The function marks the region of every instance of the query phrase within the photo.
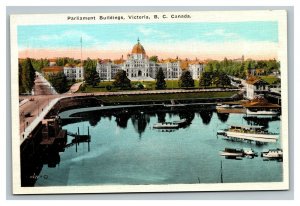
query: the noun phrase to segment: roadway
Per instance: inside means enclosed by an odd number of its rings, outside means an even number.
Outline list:
[[[28,101],[23,104],[19,106],[20,122],[20,133],[24,132],[26,127],[28,127],[34,119],[38,116],[39,116],[46,106],[49,105],[50,101],[58,97],[59,96],[46,80],[39,74],[37,73],[33,90],[34,94],[35,95],[25,96],[20,97],[23,99],[27,99],[30,101]]]

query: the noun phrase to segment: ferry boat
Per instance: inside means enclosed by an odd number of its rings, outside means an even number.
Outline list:
[[[229,128],[224,130],[220,131],[217,132],[218,135],[222,135],[231,138],[237,138],[237,139],[253,141],[260,142],[276,142],[276,139],[277,141],[279,135],[277,134],[268,132],[263,126],[230,126]]]
[[[266,150],[262,152],[261,153],[261,157],[271,159],[282,159],[283,157],[283,150],[278,148],[276,149],[272,149]]]

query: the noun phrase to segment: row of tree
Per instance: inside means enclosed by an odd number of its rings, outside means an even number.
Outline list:
[[[67,57],[59,57],[61,58],[57,58],[56,61],[56,65],[59,66],[65,66],[66,64],[75,65],[79,64],[81,61],[80,59],[76,59]]]
[[[19,79],[19,93],[31,93],[32,90],[34,85],[35,76],[35,72],[31,59],[27,58],[27,59],[19,61],[18,69]]]
[[[263,71],[264,75],[268,75],[272,73],[273,72],[279,72],[280,74],[280,62],[274,59],[268,60],[253,60],[249,59],[244,61],[239,61],[229,60],[225,57],[224,60],[220,61],[215,60],[209,61],[206,65],[204,69],[204,71],[209,72],[223,72],[228,75],[234,76],[240,78],[245,79],[247,75],[248,74],[257,69],[259,69]]]
[[[31,59],[31,62],[33,67],[36,71],[41,72],[41,71],[44,67],[48,67],[49,65],[49,60],[47,59],[40,58],[42,59]]]

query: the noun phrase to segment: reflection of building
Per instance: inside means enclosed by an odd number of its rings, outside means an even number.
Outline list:
[[[123,61],[123,57],[120,59],[115,61],[107,60],[98,60],[96,69],[99,75],[102,80],[109,80],[113,79],[116,73],[120,70],[126,71],[128,78],[132,80],[154,80],[157,72],[160,67],[163,71],[166,79],[175,79],[179,78],[181,74],[183,69],[189,69],[191,72],[194,79],[198,79],[200,75],[203,70],[203,64],[199,61],[183,61],[177,58],[175,59],[158,60],[157,62],[150,60],[146,53],[144,48],[138,39],[138,43],[134,45],[130,54],[127,55],[127,59]],[[183,62],[185,62],[183,67]]]
[[[84,72],[83,72],[84,70],[81,64],[76,65],[66,64],[63,69],[65,76],[66,74],[67,79],[71,80],[75,79],[76,80],[83,80],[84,76]]]

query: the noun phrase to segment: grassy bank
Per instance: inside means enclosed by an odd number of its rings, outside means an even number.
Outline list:
[[[88,85],[87,84],[84,92],[90,93],[97,92],[105,92],[109,91],[112,92],[121,91],[117,88],[112,87],[113,81],[102,81],[95,87],[93,87]],[[132,81],[131,83],[133,89],[137,84],[141,84],[143,85],[145,90],[155,90],[156,83],[154,82],[156,81]],[[167,89],[178,89],[178,80],[166,80]],[[199,80],[195,80],[195,87],[193,88],[199,88]],[[105,87],[110,86],[111,86],[111,89],[109,90]],[[213,85],[212,87],[208,87],[211,88],[215,88]],[[80,90],[78,90],[78,92],[83,92]]]
[[[178,100],[187,100],[192,99],[190,100],[205,98],[228,98],[237,93],[235,92],[229,91],[226,91],[222,92],[203,92],[187,93],[183,93],[163,94],[148,94],[130,95],[110,96],[104,96],[98,97],[105,102],[110,102],[108,103],[117,102],[127,102],[150,101],[169,100],[173,99]]]

